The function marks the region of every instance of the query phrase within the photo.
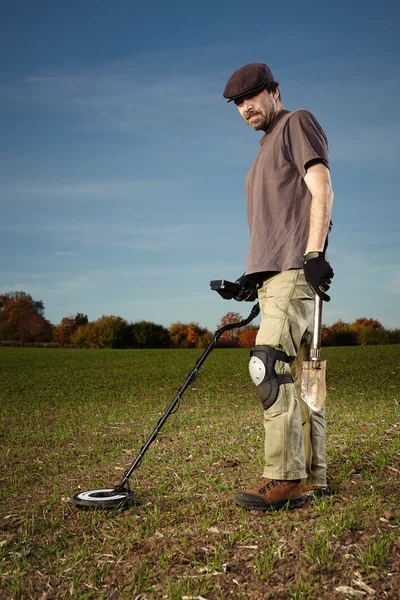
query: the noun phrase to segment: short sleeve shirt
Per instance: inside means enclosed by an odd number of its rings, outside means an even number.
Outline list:
[[[283,110],[276,115],[261,140],[261,147],[245,179],[245,190],[247,202],[247,211],[250,234],[250,241],[246,271],[247,274],[269,271],[282,271],[294,268],[302,268],[304,252],[308,241],[311,201],[311,194],[304,180],[306,165],[312,161],[322,162],[328,166],[328,145],[326,135],[313,115],[305,110],[287,111]]]

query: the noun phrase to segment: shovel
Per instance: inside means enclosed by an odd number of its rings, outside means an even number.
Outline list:
[[[316,294],[314,308],[314,316],[313,337],[310,352],[310,361],[303,361],[302,371],[301,396],[304,402],[314,411],[318,412],[323,408],[326,396],[326,361],[321,361],[321,329],[322,307],[322,299]]]

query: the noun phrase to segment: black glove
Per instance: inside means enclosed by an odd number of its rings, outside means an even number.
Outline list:
[[[307,253],[304,257],[304,262],[303,267],[306,280],[320,298],[327,302],[332,298],[325,293],[329,290],[331,281],[334,275],[334,273],[330,265],[326,260],[323,252],[315,251]]]
[[[234,282],[241,287],[237,294],[232,297],[238,301],[245,301],[252,302],[256,300],[258,295],[257,290],[260,285],[252,281],[244,274]]]

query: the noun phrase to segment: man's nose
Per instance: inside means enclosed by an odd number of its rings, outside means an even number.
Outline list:
[[[249,99],[244,99],[242,107],[245,113],[246,112],[254,109],[254,104],[251,98]]]

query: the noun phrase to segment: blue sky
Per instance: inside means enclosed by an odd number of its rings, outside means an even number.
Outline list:
[[[2,118],[0,142],[0,293],[22,289],[45,304],[47,318],[56,325],[62,317],[82,312],[92,320],[111,313],[133,321],[144,319],[168,326],[175,321],[195,321],[213,330],[229,309],[248,314],[250,305],[224,301],[208,288],[210,279],[235,279],[244,272],[248,242],[243,181],[258,148],[260,133],[252,131],[238,116],[236,108],[221,97],[226,81],[235,69],[249,62],[267,62],[279,84],[286,109],[306,108],[314,113],[328,135],[335,198],[329,256],[335,273],[330,304],[324,304],[323,322],[329,324],[340,319],[349,322],[361,316],[377,318],[388,328],[400,327],[399,189],[398,140],[400,136],[398,4],[390,1],[284,2],[168,2],[98,1],[3,0],[0,7],[0,106]]]

